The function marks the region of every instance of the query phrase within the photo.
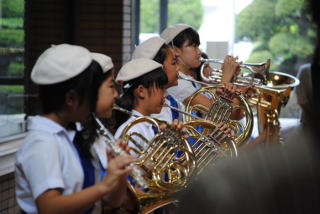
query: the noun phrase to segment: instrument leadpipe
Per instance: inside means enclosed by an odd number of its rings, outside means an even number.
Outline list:
[[[93,114],[93,118],[94,118],[98,126],[98,130],[97,131],[104,139],[104,140],[109,147],[112,151],[114,156],[117,156],[125,153],[121,147],[117,145],[116,140],[112,134],[102,123],[95,115],[96,114]],[[143,176],[143,173],[139,167],[133,163],[132,163],[127,167],[130,167],[132,170],[132,176],[133,178],[141,188],[146,189],[148,188],[148,185],[146,181]]]

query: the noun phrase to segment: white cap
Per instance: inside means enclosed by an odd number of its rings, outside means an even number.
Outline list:
[[[92,52],[92,56],[93,60],[94,60],[99,63],[99,64],[101,67],[103,71],[103,73],[104,73],[108,71],[114,67],[112,60],[109,56],[99,53]]]
[[[192,28],[192,26],[184,24],[175,24],[177,25],[170,26],[165,29],[160,35],[160,37],[164,39],[166,42],[166,44],[168,44],[180,33],[185,30],[189,28]]]
[[[160,67],[162,67],[162,65],[157,62],[153,61],[154,60],[143,58],[139,58],[141,59],[134,59],[123,65],[118,74],[116,78],[116,81],[128,81],[134,79],[143,75],[156,69]]]
[[[37,60],[32,70],[31,74],[31,78],[34,83],[42,85],[48,85],[62,82],[72,78],[76,76],[82,72],[91,64],[92,60],[92,56],[90,52],[85,48],[80,46],[65,44],[58,45],[53,45],[49,48],[43,52]]]
[[[157,36],[155,37],[150,38],[139,45],[136,48],[133,53],[132,58],[132,59],[143,58],[154,59],[154,58],[159,51],[161,47],[165,44],[165,40]]]

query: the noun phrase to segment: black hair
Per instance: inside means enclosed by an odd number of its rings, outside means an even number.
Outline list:
[[[179,47],[177,48],[182,48],[183,44],[187,41],[188,42],[187,46],[195,45],[199,46],[200,44],[200,40],[198,32],[192,28],[187,28],[178,34],[169,44],[169,45]]]
[[[170,47],[166,44],[163,44],[159,50],[156,55],[153,59],[155,61],[161,64],[164,64],[165,58],[166,60],[167,52],[168,51]]]
[[[81,156],[85,158],[91,159],[92,155],[90,151],[91,147],[95,141],[95,140],[98,136],[97,131],[97,126],[96,122],[91,115],[86,121],[81,124],[82,128],[79,132],[78,130],[75,137],[75,141],[77,144],[80,151]],[[93,109],[90,110],[95,113],[96,106],[98,99],[98,95],[99,89],[103,82],[113,74],[113,72],[111,68],[110,70],[106,72],[101,75],[96,76],[100,78],[94,78],[98,81],[95,81],[94,90],[97,93],[93,94],[92,93],[93,98],[92,103]],[[105,119],[101,118],[99,119],[104,123],[106,123]]]
[[[90,107],[91,111],[94,111],[97,98],[97,91],[99,87],[103,80],[103,74],[102,70],[100,66],[97,62],[94,61],[80,74],[70,79],[60,83],[49,85],[39,85],[39,95],[42,106],[42,113],[46,114],[61,111],[65,103],[65,96],[69,91],[74,90],[80,97],[80,103],[81,105],[85,98],[90,98]]]
[[[129,86],[129,88],[124,88],[124,92],[121,98],[117,99],[116,102],[117,105],[127,110],[131,111],[136,105],[136,99],[134,91],[140,85],[148,89],[150,89],[154,86],[157,88],[162,88],[168,83],[168,79],[166,74],[163,70],[162,68],[158,68],[141,76],[131,80],[123,83],[123,86]],[[118,111],[114,111],[115,115],[116,124],[117,128],[129,118],[129,115],[123,113]]]
[[[51,85],[40,85],[39,88],[40,99],[42,103],[42,112],[45,114],[56,112],[60,112],[65,104],[65,96],[69,91],[74,90],[80,97],[80,106],[84,101],[86,99],[88,99],[90,103],[90,111],[94,113],[98,97],[98,91],[101,85],[105,79],[112,75],[112,71],[111,70],[107,72],[103,73],[101,66],[97,62],[93,60],[89,66],[80,74],[70,79],[63,82]],[[86,122],[82,124],[84,128],[80,131],[77,131],[75,138],[75,142],[78,146],[80,150],[80,154],[84,157],[91,158],[90,148],[94,141],[97,136],[96,129],[96,125],[90,116]],[[74,127],[74,125],[70,123],[69,127]]]

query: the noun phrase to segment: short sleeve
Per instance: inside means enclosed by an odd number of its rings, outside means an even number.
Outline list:
[[[59,188],[64,189],[65,187],[63,179],[61,165],[61,161],[59,155],[59,151],[57,145],[53,142],[49,142],[50,140],[52,141],[53,139],[38,138],[28,145],[28,147],[26,148],[17,155],[21,156],[17,158],[18,162],[22,169],[25,176],[29,183],[32,194],[35,199],[39,197],[43,193],[49,189]]]
[[[197,91],[198,90],[194,87],[193,87],[191,82],[185,80],[179,79],[178,81],[178,85],[167,89],[170,94],[174,96],[177,100],[183,103],[186,98],[190,97],[193,93]]]

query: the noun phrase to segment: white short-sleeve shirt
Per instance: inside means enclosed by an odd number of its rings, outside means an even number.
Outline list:
[[[173,117],[172,110],[168,107],[164,107],[166,106],[162,107],[161,112],[158,114],[151,114],[151,117],[157,118],[158,119],[163,120],[169,123],[172,123],[173,119]],[[183,111],[185,110],[185,106],[177,99],[172,95],[170,96],[176,101],[178,106],[177,108]],[[184,121],[184,115],[180,113],[178,113],[178,120],[180,121]],[[170,100],[166,96],[165,103],[167,105],[172,106]],[[166,92],[169,94],[171,93]]]
[[[183,103],[185,99],[192,95],[195,92],[202,87],[197,83],[196,83],[181,79],[178,79],[178,85],[169,88],[166,90],[178,100]],[[180,76],[187,79],[194,80],[194,78],[181,72],[179,72],[179,76]]]
[[[140,123],[132,127],[129,131],[130,132],[135,132],[139,133],[143,136],[149,141],[155,136],[155,132],[153,128],[152,129],[152,124],[145,122],[144,123]],[[134,116],[131,116],[129,119],[118,128],[115,134],[115,138],[118,139],[119,139],[124,129],[128,124],[129,123],[134,120],[138,118]],[[134,138],[143,148],[147,146],[143,141],[141,141],[136,138]],[[143,116],[142,114],[137,111],[133,110],[132,109],[132,113],[137,116]],[[128,145],[133,148],[138,148],[132,142],[128,142]]]
[[[35,201],[41,194],[48,190],[57,188],[62,189],[62,194],[65,195],[74,193],[82,190],[84,176],[79,157],[73,142],[75,131],[69,131],[60,125],[49,119],[39,116],[29,117],[27,121],[28,129],[28,133],[16,155],[15,171],[16,175],[16,195],[17,201],[22,210],[28,213],[38,213]]]

